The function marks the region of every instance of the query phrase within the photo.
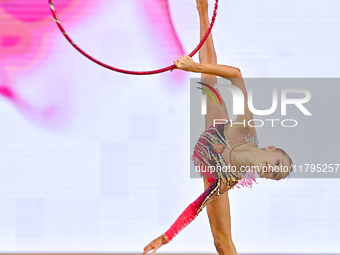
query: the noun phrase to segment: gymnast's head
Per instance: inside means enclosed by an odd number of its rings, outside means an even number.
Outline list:
[[[292,170],[292,160],[285,151],[281,149],[274,146],[269,146],[260,150],[263,151],[258,155],[256,165],[258,166],[257,171],[260,177],[270,179],[278,180],[286,178]]]

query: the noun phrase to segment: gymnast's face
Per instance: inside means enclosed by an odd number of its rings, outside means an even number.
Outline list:
[[[259,168],[258,170],[258,174],[263,178],[279,180],[284,178],[289,174],[290,170],[290,161],[289,157],[285,154],[284,154],[274,146],[270,146],[266,147],[258,158],[258,160],[257,164]]]

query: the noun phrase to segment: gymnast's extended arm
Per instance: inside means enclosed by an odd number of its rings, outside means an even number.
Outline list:
[[[193,221],[207,204],[208,204],[218,197],[219,195],[224,193],[238,183],[236,182],[231,181],[227,188],[227,186],[223,185],[221,179],[217,179],[201,195],[185,209],[168,230],[162,235],[154,240],[144,248],[144,255],[149,251],[153,250],[152,255],[154,255],[157,250],[163,245],[171,241],[176,235]]]

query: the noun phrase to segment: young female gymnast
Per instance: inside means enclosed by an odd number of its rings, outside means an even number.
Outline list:
[[[211,97],[207,97],[206,131],[200,137],[195,147],[192,158],[196,167],[202,169],[206,167],[220,167],[233,166],[238,171],[203,172],[205,192],[196,200],[185,209],[168,231],[154,240],[144,248],[144,254],[152,250],[153,255],[162,245],[167,243],[196,217],[201,210],[206,206],[215,246],[219,254],[227,254],[232,255],[237,254],[231,236],[230,212],[228,195],[227,191],[236,185],[243,186],[251,186],[255,173],[251,171],[241,171],[244,166],[251,169],[255,169],[261,177],[276,180],[284,178],[289,174],[292,162],[291,158],[281,149],[269,146],[264,149],[258,148],[255,128],[246,123],[254,118],[247,104],[247,93],[239,68],[223,65],[217,65],[217,59],[213,43],[212,35],[210,35],[198,54],[200,63],[195,63],[189,56],[183,56],[174,61],[177,68],[182,70],[201,73],[202,82],[209,88],[212,94],[214,89],[219,95],[218,89],[213,88],[218,76],[229,79],[233,85],[239,88],[243,92],[245,101],[244,107],[245,111],[243,115],[238,116],[235,123],[244,123],[247,125],[233,125],[230,121],[225,124],[214,125],[214,119],[221,119],[229,120],[228,113],[223,100],[221,105],[216,105]],[[208,0],[197,0],[197,7],[200,19],[200,33],[202,38],[209,26],[208,9]]]

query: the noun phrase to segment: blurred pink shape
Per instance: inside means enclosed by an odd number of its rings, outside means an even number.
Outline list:
[[[35,92],[43,98],[39,99],[40,104],[35,104],[33,100],[28,98],[24,90],[12,81],[12,77],[19,73],[24,67],[26,72],[30,70],[33,72],[41,63],[52,49],[45,46],[46,36],[51,37],[51,29],[56,29],[55,23],[50,11],[48,2],[45,0],[26,1],[22,0],[10,0],[0,1],[0,95],[12,102],[21,113],[30,121],[45,128],[54,129],[66,125],[70,112],[70,98],[63,95],[68,95],[71,86],[60,86],[60,84],[52,80],[49,84],[35,88],[30,87],[30,89],[43,90]],[[57,0],[58,11],[66,21],[75,19],[74,11],[80,11],[86,17],[84,10],[93,11],[96,0]],[[53,96],[49,91],[55,91]]]
[[[2,41],[2,46],[6,48],[7,47],[11,47],[18,44],[18,42],[22,39],[18,36],[3,36]]]
[[[6,98],[10,100],[16,101],[16,99],[12,90],[11,90],[7,87],[3,86],[2,88],[0,85],[0,94]]]
[[[51,81],[48,85],[37,87],[49,91],[58,91],[61,97],[46,97],[46,92],[42,93],[46,98],[37,101],[46,103],[42,106],[38,106],[34,105],[13,81],[12,77],[21,72],[22,68],[26,71],[33,71],[40,66],[44,59],[52,49],[46,46],[46,41],[57,34],[51,34],[51,30],[57,31],[56,25],[52,17],[47,0],[36,0],[32,1],[18,0],[0,0],[0,95],[12,102],[25,117],[37,124],[51,128],[56,128],[65,125],[70,111],[67,107],[71,107],[72,98],[61,96],[68,95],[72,85],[65,81],[65,85],[63,88],[59,83]],[[135,5],[139,5],[144,14],[145,20],[145,27],[150,27],[148,35],[154,38],[154,45],[149,46],[157,52],[161,54],[153,54],[161,67],[171,65],[173,60],[184,54],[183,48],[178,38],[172,23],[167,0],[137,0]],[[70,23],[74,25],[91,14],[100,1],[96,0],[55,0],[54,3],[59,16],[62,16],[62,21]],[[178,87],[186,74],[180,71],[170,74],[164,76],[175,80],[171,84],[172,87]]]
[[[51,16],[49,6],[47,0],[36,0],[32,1],[16,0],[4,0],[0,2],[0,8],[5,12],[12,15],[16,19],[23,22],[39,22]],[[72,1],[58,0],[58,8],[61,13],[68,5],[72,3]]]
[[[29,30],[25,24],[15,19],[10,15],[1,11],[1,8],[0,11],[0,60],[6,58],[10,58],[16,55],[24,53],[28,51],[31,46],[31,35]],[[5,64],[9,62],[5,62]]]
[[[155,50],[159,52],[159,54],[154,54],[155,57],[158,58],[159,64],[163,67],[173,64],[173,60],[185,54],[183,47],[179,39],[172,22],[169,7],[168,0],[154,0],[142,1],[136,0],[136,3],[140,10],[143,10],[145,20],[149,27],[152,27],[148,30],[149,32],[149,36],[153,38],[154,43],[157,45]],[[174,83],[172,83],[172,86],[178,86],[186,75],[183,71],[174,71],[170,77],[174,79],[175,77]]]

